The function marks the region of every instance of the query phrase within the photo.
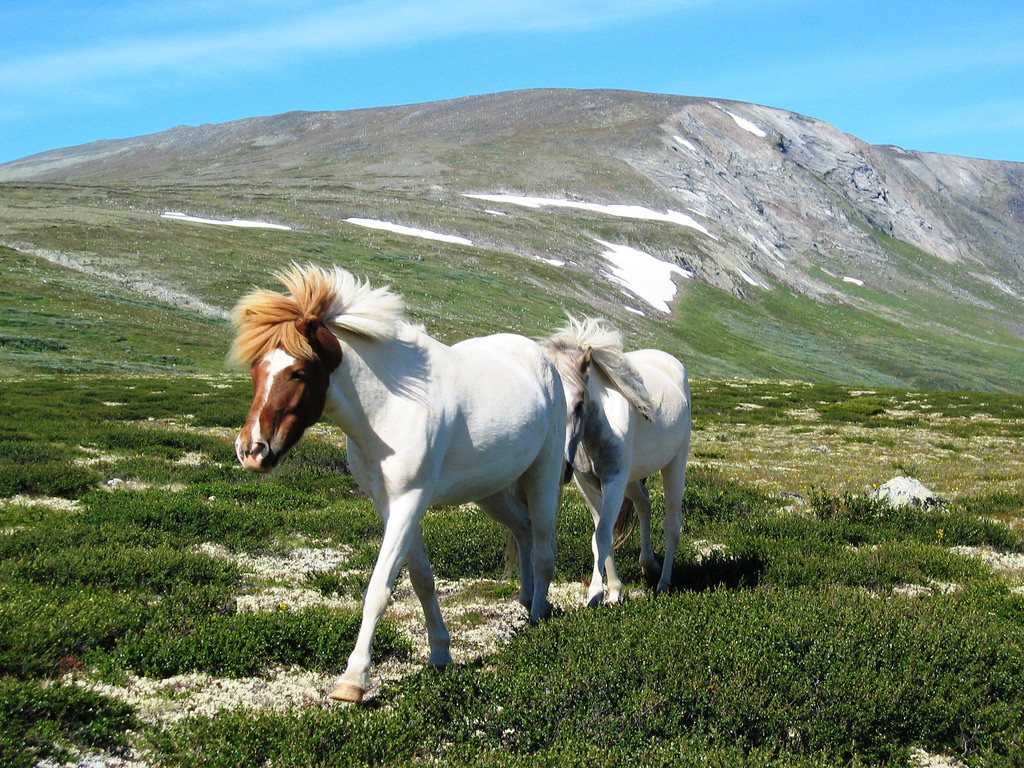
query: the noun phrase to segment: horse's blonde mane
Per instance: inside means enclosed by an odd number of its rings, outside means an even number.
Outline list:
[[[289,295],[266,289],[257,289],[242,298],[236,305],[232,314],[236,334],[229,357],[237,363],[247,366],[279,347],[294,357],[311,360],[315,354],[306,337],[300,332],[299,325],[316,320],[336,331],[347,331],[374,339],[390,338],[395,335],[404,318],[404,300],[387,287],[374,288],[339,267],[325,269],[314,265],[300,266],[294,263],[289,271],[276,273],[275,277],[287,288]]]
[[[603,318],[586,318],[580,320],[568,315],[568,324],[543,341],[556,359],[563,357],[568,350],[590,351],[592,363],[599,367],[615,388],[646,418],[650,418],[650,396],[638,372],[624,355],[622,333]]]

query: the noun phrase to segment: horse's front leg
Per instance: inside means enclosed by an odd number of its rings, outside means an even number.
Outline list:
[[[389,602],[395,581],[411,544],[413,527],[418,526],[425,506],[422,502],[423,493],[418,492],[407,494],[389,504],[387,508],[379,510],[385,525],[382,545],[363,600],[362,620],[354,649],[349,657],[347,667],[336,688],[329,694],[330,698],[343,701],[360,702],[368,686],[373,636]]]
[[[607,589],[607,600],[612,603],[619,603],[622,586],[614,566],[613,554],[614,528],[624,499],[628,478],[623,472],[601,480],[601,502],[599,516],[596,522],[592,546],[594,557],[594,575],[588,596],[588,606],[600,605],[604,597],[605,586]],[[600,578],[604,570],[604,585]]]
[[[615,523],[622,503],[626,479],[623,474],[600,479],[600,485],[594,477],[577,477],[578,485],[586,498],[592,514],[595,530],[591,538],[591,545],[593,557],[593,570],[587,596],[587,607],[595,607],[603,602],[605,595],[605,576],[607,572],[609,593],[608,598],[610,602],[617,602],[620,597],[621,585],[614,567],[612,547]]]

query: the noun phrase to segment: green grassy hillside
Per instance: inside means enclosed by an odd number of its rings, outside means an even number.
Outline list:
[[[1022,339],[1009,330],[1010,320],[993,324],[993,311],[970,304],[953,305],[941,296],[920,293],[901,301],[848,286],[844,303],[818,301],[780,286],[741,299],[696,280],[684,280],[667,316],[649,307],[642,317],[625,306],[645,306],[599,273],[474,246],[461,246],[357,228],[336,219],[305,219],[301,202],[274,196],[274,190],[249,190],[249,197],[261,200],[260,219],[291,222],[294,231],[240,229],[161,219],[163,210],[216,210],[221,217],[255,215],[253,209],[226,207],[222,189],[180,188],[161,191],[25,184],[6,186],[0,201],[0,262],[5,278],[0,288],[0,373],[8,375],[37,372],[140,371],[216,372],[222,370],[231,332],[226,316],[235,300],[254,286],[276,287],[272,274],[293,261],[340,265],[378,284],[388,283],[407,298],[411,318],[445,341],[509,330],[533,336],[552,332],[568,312],[609,317],[624,329],[629,347],[657,346],[677,353],[695,376],[761,376],[923,388],[1021,391]],[[946,279],[935,267],[938,261],[919,253],[914,256],[936,283]],[[975,293],[997,300],[999,291],[976,280]],[[375,197],[360,195],[361,209],[373,209]],[[351,192],[338,200],[339,208],[354,202]],[[570,237],[565,220],[558,221],[561,236]]]

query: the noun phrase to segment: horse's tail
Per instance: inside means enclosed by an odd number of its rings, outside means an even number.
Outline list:
[[[633,501],[627,497],[624,497],[614,528],[613,543],[613,549],[617,550],[629,539],[636,527],[638,522],[638,517]]]

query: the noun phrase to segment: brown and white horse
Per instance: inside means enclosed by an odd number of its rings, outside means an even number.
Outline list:
[[[606,580],[609,602],[619,601],[621,586],[613,559],[613,532],[625,498],[633,502],[639,518],[641,538],[640,562],[646,576],[661,592],[670,589],[673,560],[680,536],[682,504],[691,432],[690,390],[685,368],[676,358],[660,350],[647,349],[624,353],[620,332],[604,320],[590,318],[580,321],[570,317],[568,325],[541,342],[555,362],[565,387],[570,433],[583,433],[574,460],[575,480],[589,504],[596,528],[592,540],[594,567],[586,602],[592,606],[602,603]],[[650,533],[651,504],[643,479],[661,471],[664,486],[665,510],[663,525],[665,545],[664,567],[659,567],[651,546]]]
[[[450,664],[449,636],[440,612],[419,523],[428,505],[476,502],[485,513],[509,527],[518,545],[521,583],[520,597],[534,623],[551,613],[547,593],[554,569],[554,523],[560,496],[566,423],[564,393],[553,363],[536,342],[510,333],[472,339],[448,347],[403,320],[403,300],[386,288],[372,288],[343,269],[294,268],[278,276],[291,295],[260,289],[243,298],[235,308],[234,359],[249,366],[254,386],[253,405],[235,443],[239,462],[254,472],[270,472],[307,429],[325,413],[346,433],[349,465],[355,479],[372,500],[385,525],[381,549],[364,598],[360,632],[346,670],[331,698],[360,702],[368,684],[372,639],[404,560],[414,588],[423,608],[431,650],[428,665]]]

